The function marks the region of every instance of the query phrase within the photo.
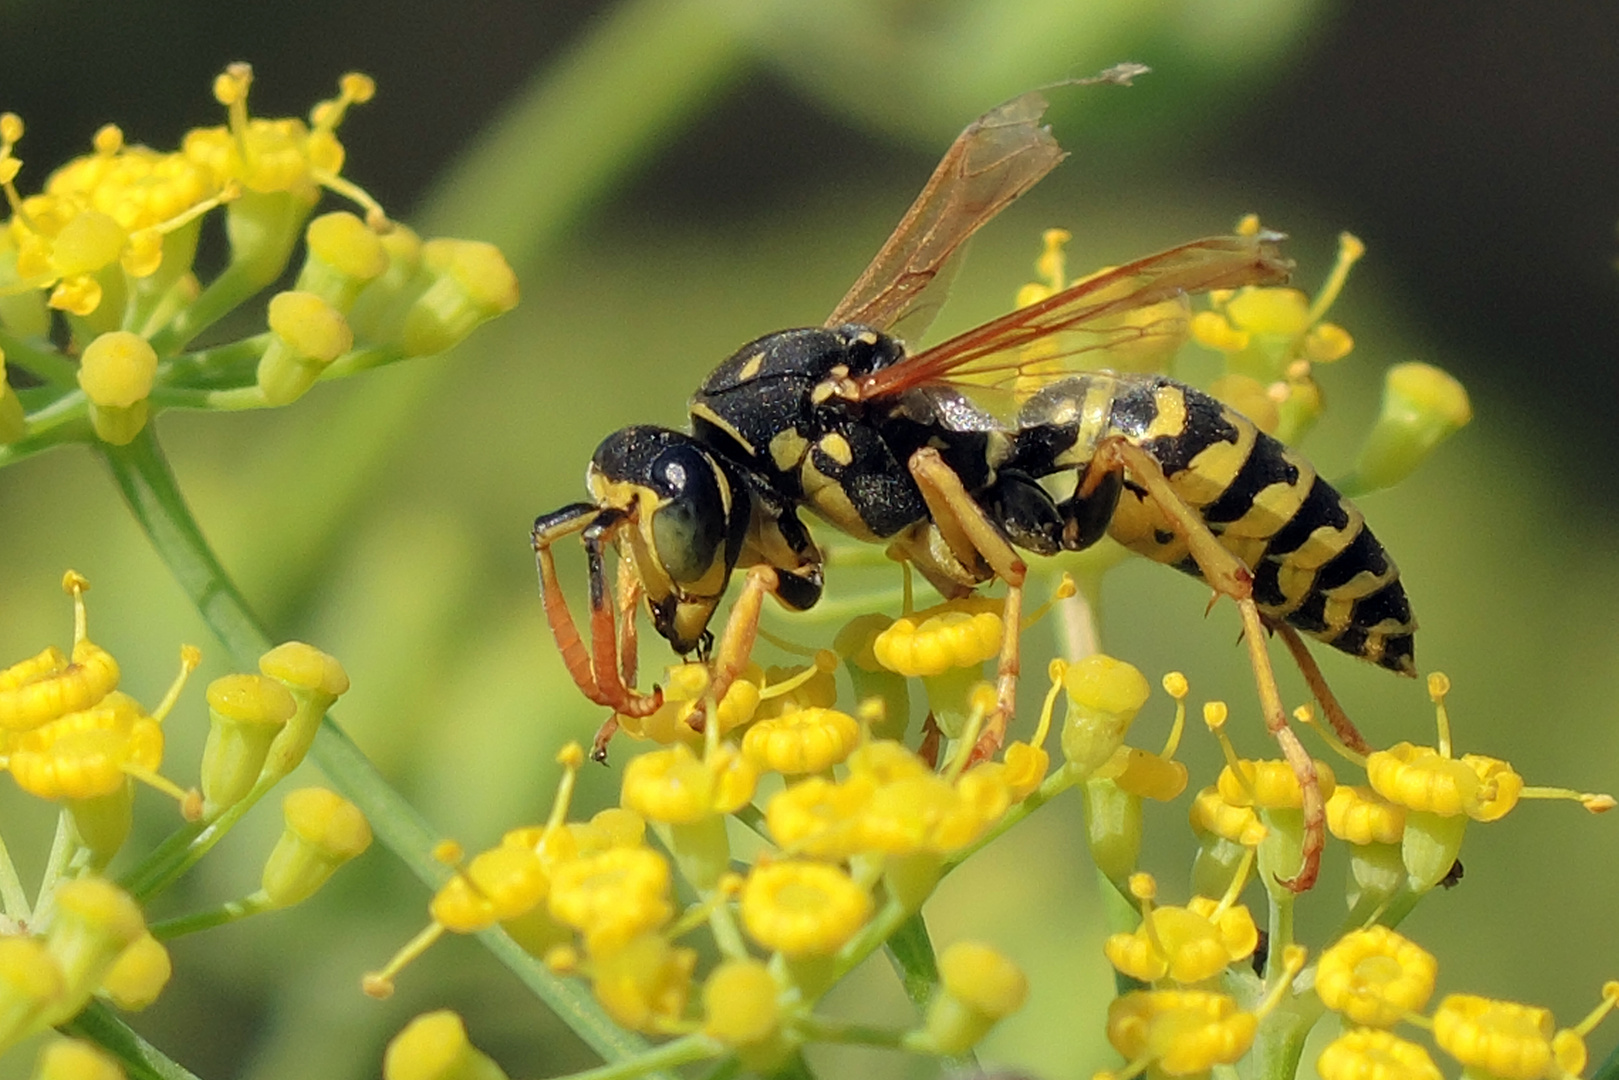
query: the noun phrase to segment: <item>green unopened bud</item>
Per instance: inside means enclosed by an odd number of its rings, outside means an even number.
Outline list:
[[[473,1046],[468,1039],[461,1019],[453,1012],[442,1010],[417,1016],[389,1043],[384,1056],[384,1080],[507,1080],[506,1075],[494,1061]]]
[[[371,830],[359,808],[324,788],[304,788],[289,793],[283,803],[285,830],[266,863],[261,884],[270,907],[286,907],[300,902],[317,892],[338,868],[365,851],[373,840]]]
[[[312,220],[306,232],[307,256],[295,285],[295,290],[316,294],[340,311],[348,311],[362,287],[388,270],[390,260],[380,237],[357,216],[345,210],[322,215]]]
[[[111,445],[126,445],[138,435],[148,419],[147,398],[154,384],[158,364],[156,352],[146,340],[131,332],[118,330],[99,335],[84,348],[77,380],[90,402],[90,417],[97,436]]]
[[[26,432],[25,410],[6,377],[4,353],[0,350],[0,446],[19,440]]]
[[[231,251],[231,263],[227,273],[233,287],[245,287],[250,292],[268,285],[280,276],[302,231],[302,227],[318,195],[318,189],[307,190],[245,191],[226,207],[226,229]]]
[[[18,338],[46,338],[50,332],[52,313],[47,301],[47,292],[39,289],[29,289],[15,293],[7,293],[0,289],[0,324]],[[14,249],[0,252],[0,273],[7,280],[15,280],[16,253]]]
[[[43,1018],[47,1010],[65,991],[65,984],[59,965],[40,940],[23,936],[0,936],[0,1053],[45,1026]]]
[[[283,684],[265,676],[253,674],[231,674],[212,681],[206,693],[210,716],[210,729],[202,756],[201,779],[206,818],[244,798],[258,780],[274,740],[297,711],[297,702]]]
[[[61,1039],[48,1044],[39,1054],[32,1080],[125,1080],[126,1074],[117,1061],[91,1042],[77,1039]]]
[[[288,642],[278,646],[261,656],[259,666],[263,674],[283,684],[291,693],[297,705],[297,711],[273,742],[265,767],[266,774],[276,778],[283,776],[302,761],[328,708],[349,686],[348,676],[336,659],[309,645],[299,642]]]
[[[332,361],[353,347],[353,335],[342,313],[325,299],[311,292],[287,291],[273,296],[268,308],[268,323],[273,335],[257,367],[257,384],[266,401],[273,406],[286,405],[303,395]]]
[[[1069,701],[1061,735],[1062,748],[1070,766],[1082,776],[1088,776],[1109,761],[1122,743],[1130,725],[1150,694],[1150,688],[1144,676],[1132,665],[1102,654],[1093,654],[1069,666],[1062,677]]]
[[[56,909],[44,941],[63,976],[63,991],[45,1012],[45,1022],[54,1026],[78,1014],[127,947],[147,932],[140,909],[124,890],[101,878],[86,877],[64,883],[55,891]]]
[[[139,1011],[154,1003],[172,975],[172,964],[166,948],[149,933],[145,933],[129,945],[118,958],[103,980],[100,991],[120,1009],[126,1011]]]
[[[1138,868],[1143,836],[1142,799],[1122,789],[1113,780],[1092,778],[1082,785],[1088,845],[1094,864],[1103,875],[1123,890],[1130,875]]]
[[[1393,366],[1387,372],[1380,415],[1363,446],[1352,475],[1340,486],[1353,495],[1393,486],[1412,472],[1441,442],[1469,422],[1472,415],[1467,391],[1457,380],[1436,366],[1413,362]]]
[[[404,319],[400,343],[406,356],[434,355],[446,351],[466,337],[478,324],[514,308],[518,300],[517,278],[497,247],[487,243],[438,237],[422,246],[422,269],[430,275],[431,283],[415,300]]]
[[[1407,813],[1406,826],[1401,841],[1402,860],[1409,876],[1409,887],[1416,893],[1424,893],[1432,889],[1448,876],[1458,856],[1469,818],[1466,814],[1445,815],[1424,811],[1411,810]]]
[[[407,227],[395,222],[393,228],[378,238],[388,263],[385,270],[361,290],[347,313],[358,340],[369,343],[378,343],[395,340],[410,303],[426,288],[427,278],[421,271],[422,240]]]
[[[1028,988],[1026,976],[1012,961],[990,946],[974,942],[957,942],[944,950],[939,957],[941,988],[930,1003],[924,1029],[919,1038],[908,1040],[915,1047],[943,1055],[958,1056],[969,1052],[998,1021],[1021,1007],[1026,999]]]

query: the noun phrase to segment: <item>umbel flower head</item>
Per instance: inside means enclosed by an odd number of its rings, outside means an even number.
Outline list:
[[[346,153],[336,131],[352,106],[369,101],[376,90],[370,78],[353,72],[340,79],[337,97],[316,104],[306,119],[257,117],[247,107],[254,72],[247,64],[231,64],[212,87],[227,123],[190,131],[176,150],[130,145],[114,124],[95,133],[92,152],[50,173],[39,193],[22,193],[21,118],[0,114],[0,186],[11,212],[0,239],[0,329],[31,345],[14,351],[12,367],[28,370],[36,384],[24,408],[9,379],[0,383],[0,446],[19,444],[28,451],[86,437],[121,446],[136,439],[159,409],[169,405],[237,410],[288,405],[321,379],[345,376],[403,358],[440,353],[517,302],[517,280],[495,247],[446,237],[423,240],[389,220],[377,202],[342,174]],[[266,298],[266,332],[230,345],[187,352],[195,339],[283,275],[302,239],[306,253],[292,288]],[[193,262],[203,221],[221,212],[230,254],[223,271],[201,281]],[[310,216],[327,191],[350,201],[359,211]],[[77,363],[73,387],[60,376]],[[52,335],[53,322],[65,323],[66,335]]]

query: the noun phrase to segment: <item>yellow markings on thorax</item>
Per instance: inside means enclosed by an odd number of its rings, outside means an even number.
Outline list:
[[[773,436],[769,445],[771,459],[778,471],[789,472],[796,468],[808,452],[809,442],[794,428],[788,428]]]
[[[704,403],[699,401],[691,404],[689,410],[691,416],[717,427],[735,441],[750,456],[757,456],[757,450],[749,440],[728,420]]]
[[[832,525],[856,539],[871,542],[879,539],[867,525],[847,493],[839,482],[823,473],[816,466],[813,458],[805,458],[800,469],[800,479],[805,501],[813,511]]]
[[[741,367],[738,373],[738,382],[744,382],[750,380],[755,377],[762,368],[765,358],[764,352],[760,351],[748,358]]]
[[[821,405],[835,396],[857,402],[860,398],[858,386],[850,377],[847,365],[840,364],[833,367],[826,378],[819,383],[811,390],[810,397],[812,404]]]
[[[831,432],[823,435],[818,444],[820,450],[840,466],[847,467],[853,463],[854,457],[852,448],[848,441],[841,433]]]

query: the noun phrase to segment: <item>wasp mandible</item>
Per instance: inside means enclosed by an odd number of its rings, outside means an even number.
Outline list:
[[[546,615],[572,678],[590,699],[623,715],[646,716],[659,707],[662,694],[635,690],[635,610],[644,599],[653,627],[679,653],[710,662],[716,701],[747,663],[766,594],[794,611],[812,607],[821,596],[823,558],[799,511],[910,562],[944,597],[959,597],[996,578],[1006,585],[995,713],[986,720],[980,753],[997,750],[1014,707],[1025,550],[1046,555],[1083,549],[1108,534],[1131,549],[1201,578],[1238,604],[1267,722],[1306,789],[1305,815],[1319,848],[1323,813],[1312,762],[1287,726],[1264,642],[1270,631],[1281,632],[1329,716],[1364,746],[1330,696],[1296,631],[1405,675],[1413,674],[1413,619],[1397,570],[1356,509],[1316,474],[1309,463],[1220,401],[1165,376],[1086,370],[1085,360],[1134,343],[1183,337],[1189,294],[1285,282],[1292,268],[1273,233],[1200,239],[1096,275],[934,346],[911,353],[904,342],[930,319],[948,270],[967,239],[1066,156],[1040,120],[1047,101],[1033,91],[986,113],[961,133],[878,255],[821,327],[783,330],[746,344],[711,373],[691,399],[689,432],[634,425],[604,439],[587,468],[588,499],[537,518],[532,534]],[[589,571],[589,647],[574,623],[560,591],[551,549],[558,538],[581,532]],[[737,569],[747,577],[717,646],[709,624]],[[606,567],[609,544],[620,550],[616,603]],[[1308,858],[1295,887],[1308,888],[1316,860]],[[1059,498],[1050,481],[1071,477],[1073,493]]]

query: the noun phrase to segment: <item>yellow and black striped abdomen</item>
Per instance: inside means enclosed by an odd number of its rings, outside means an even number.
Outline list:
[[[1254,599],[1262,612],[1343,651],[1407,675],[1414,675],[1413,636],[1416,625],[1395,564],[1366,524],[1359,510],[1316,474],[1310,463],[1210,396],[1166,378],[1118,376],[1106,433],[1123,436],[1156,459],[1176,494],[1201,517],[1222,544],[1254,571]],[[1128,478],[1108,533],[1135,552],[1198,576],[1198,568],[1160,510]]]

